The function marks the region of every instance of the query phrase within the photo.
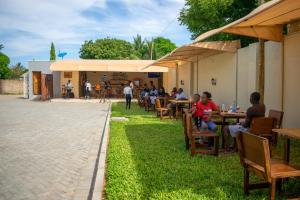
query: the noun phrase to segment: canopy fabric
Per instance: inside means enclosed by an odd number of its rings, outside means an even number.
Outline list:
[[[159,66],[152,66],[146,69],[142,69],[146,66],[150,65],[154,61],[152,60],[59,60],[51,64],[50,69],[52,71],[90,71],[123,72],[168,72],[168,68]]]
[[[147,66],[149,67],[153,65],[158,66],[168,67],[170,68],[175,67],[184,63],[192,60],[192,58],[197,57],[200,59],[221,53],[226,52],[230,52],[234,53],[239,47],[240,49],[240,42],[238,41],[218,41],[214,42],[197,42],[179,47],[174,50],[170,53],[161,58]]]
[[[244,17],[231,23],[227,25],[207,32],[197,37],[195,41],[202,41],[215,34],[222,32],[248,36],[263,39],[281,42],[283,39],[283,32],[282,26],[300,18],[300,0],[274,0],[263,4]]]

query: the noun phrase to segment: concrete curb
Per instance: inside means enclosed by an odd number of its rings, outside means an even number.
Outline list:
[[[95,178],[95,182],[93,187],[93,191],[90,190],[91,194],[89,195],[88,200],[99,200],[103,198],[103,194],[105,187],[105,178],[106,164],[106,160],[109,137],[110,129],[109,123],[110,125],[111,109],[111,103],[110,103],[104,132],[103,132],[101,145],[99,151],[100,151],[98,159],[98,165],[96,166],[97,170],[97,172]]]

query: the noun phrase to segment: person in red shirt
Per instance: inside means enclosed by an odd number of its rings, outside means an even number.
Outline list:
[[[199,128],[201,127],[201,118],[203,114],[203,113],[201,109],[201,105],[200,96],[199,94],[194,94],[193,97],[193,102],[191,104],[191,110],[192,116],[194,120],[196,126]]]
[[[204,95],[205,93],[208,99],[208,103],[209,105],[212,109],[212,111],[219,111],[219,106],[212,100],[212,96],[210,92],[205,91],[204,93],[203,91]]]
[[[211,97],[211,94],[207,92],[203,92],[202,96],[201,97],[201,107],[200,107],[202,114],[202,122],[201,127],[204,129],[208,129],[215,132],[217,129],[217,125],[213,122],[210,120],[212,113],[212,111],[216,110],[217,106],[208,98]]]

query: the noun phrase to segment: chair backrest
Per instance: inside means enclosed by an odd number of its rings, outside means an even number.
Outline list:
[[[243,132],[237,135],[237,141],[240,158],[241,164],[245,167],[250,166],[254,168],[258,172],[260,172],[269,183],[271,179],[270,168],[270,159],[269,144],[267,139],[250,133]]]
[[[184,134],[187,135],[187,127],[186,118],[188,113],[188,109],[183,109],[182,122],[182,123],[184,130]]]
[[[193,114],[189,113],[184,114],[187,116],[185,116],[186,122],[186,131],[188,132],[186,132],[188,136],[192,133],[192,127],[193,129],[192,120],[192,115]]]
[[[250,131],[252,134],[264,136],[271,136],[272,134],[272,130],[275,126],[275,120],[274,118],[266,117],[259,117],[257,118],[253,118],[251,122]]]
[[[161,104],[160,99],[156,98],[155,101],[155,108],[161,108]]]
[[[270,109],[272,110],[269,110],[269,114],[268,117],[272,117],[272,118],[276,119],[275,126],[275,128],[280,128],[282,127],[282,123],[284,112],[282,111],[274,110]]]

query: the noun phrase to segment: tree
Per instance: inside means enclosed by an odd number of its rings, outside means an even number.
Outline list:
[[[179,21],[181,25],[185,25],[192,34],[191,38],[194,39],[199,35],[213,29],[223,26],[232,22],[246,15],[258,6],[258,0],[186,0],[185,6],[180,12]],[[221,33],[206,39],[209,40],[230,40],[241,39],[242,46],[245,46],[253,42],[257,40],[255,39],[243,36],[232,35],[230,34]]]
[[[4,45],[2,44],[0,44],[0,49],[1,51],[4,47]]]
[[[27,69],[23,66],[22,65],[19,61],[15,66],[13,66],[10,68],[11,72],[11,78],[16,79],[16,78],[20,78],[24,73],[28,71],[28,69]]]
[[[133,47],[135,51],[135,53],[138,58],[142,58],[145,54],[145,50],[144,46],[145,42],[142,38],[141,35],[137,34],[137,36],[135,37],[133,37]]]
[[[1,52],[0,53],[0,79],[6,79],[10,78],[11,72],[8,66],[10,62],[10,60],[8,56]],[[5,47],[1,44],[0,46],[1,46],[0,50],[1,50]]]
[[[155,58],[158,59],[165,55],[169,53],[176,48],[176,45],[169,39],[161,37],[156,37],[153,41],[155,45]]]
[[[56,60],[56,56],[54,43],[52,41],[51,45],[50,54],[50,60]]]
[[[132,45],[131,43],[124,40],[117,39],[111,38],[107,38],[103,39],[98,39],[94,41],[90,40],[91,41],[85,41],[81,48],[79,52],[80,56],[80,58],[87,59],[136,59],[136,55],[134,54],[134,50]]]
[[[150,40],[146,40],[145,46],[146,48],[146,58],[151,60],[155,59],[156,55],[155,57],[155,47],[154,40],[152,39]]]

